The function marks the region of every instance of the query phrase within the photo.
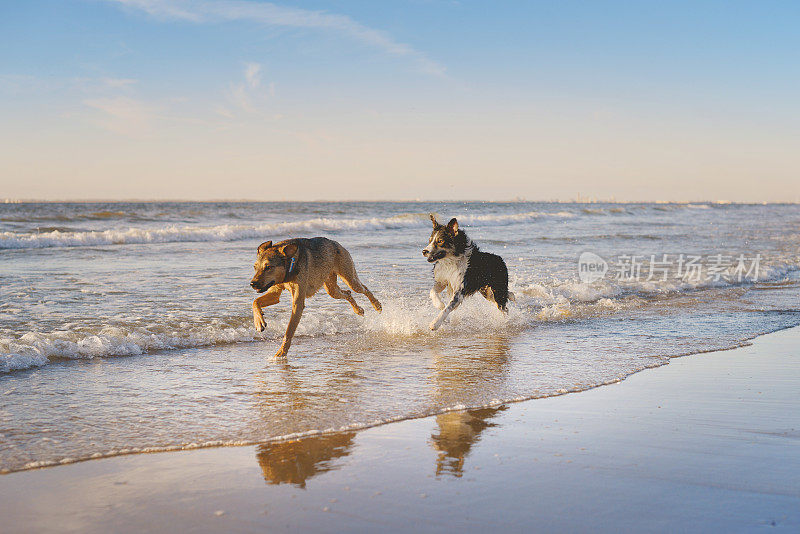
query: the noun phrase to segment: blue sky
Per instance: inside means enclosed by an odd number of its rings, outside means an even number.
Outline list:
[[[403,199],[408,198],[568,199],[583,196],[629,200],[800,200],[800,102],[800,4],[787,2],[481,2],[428,0],[296,2],[143,0],[7,1],[0,2],[0,141],[10,152],[0,162],[0,196],[20,198],[309,198]]]

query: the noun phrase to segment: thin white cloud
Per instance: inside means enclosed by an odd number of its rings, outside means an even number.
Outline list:
[[[256,111],[250,95],[247,90],[246,86],[243,84],[231,84],[228,92],[229,98],[233,104],[245,111],[251,113]]]
[[[244,81],[239,83],[230,83],[228,90],[228,99],[234,106],[243,110],[249,113],[253,113],[257,111],[254,101],[263,100],[265,96],[274,96],[274,83],[269,84],[266,92],[260,91],[262,66],[257,63],[250,62],[245,64],[243,73]]]
[[[260,64],[256,63],[248,63],[245,68],[245,78],[248,86],[253,89],[257,88],[261,82],[261,72],[262,68]]]
[[[270,26],[321,29],[335,31],[374,47],[394,56],[407,58],[415,62],[419,69],[429,74],[440,77],[445,77],[445,68],[409,45],[397,41],[384,32],[364,26],[348,16],[252,1],[238,0],[224,0],[212,2],[207,0],[108,0],[119,4],[144,11],[152,16],[164,20],[175,19],[191,21],[197,23],[221,21],[251,21]]]

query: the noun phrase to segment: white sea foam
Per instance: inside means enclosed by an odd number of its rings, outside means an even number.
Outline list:
[[[427,214],[417,213],[383,218],[342,219],[334,218],[316,218],[306,220],[255,225],[240,225],[228,224],[213,226],[168,226],[160,228],[130,228],[122,230],[113,230],[78,232],[55,231],[39,233],[0,232],[0,249],[15,249],[92,246],[158,243],[232,241],[264,237],[265,236],[319,231],[374,230],[427,227],[430,223]],[[503,215],[467,215],[458,217],[462,224],[469,225],[473,223],[500,225],[534,220],[543,217],[573,217],[569,212],[531,212]]]
[[[607,277],[589,284],[572,279],[566,280],[555,278],[547,280],[531,280],[518,277],[510,281],[510,289],[518,295],[528,298],[532,304],[540,307],[537,317],[541,320],[563,319],[595,314],[604,311],[618,311],[624,308],[638,307],[649,299],[706,289],[731,287],[747,285],[757,282],[770,282],[785,279],[800,268],[796,261],[777,261],[771,264],[762,264],[756,281],[751,278],[727,280],[723,278],[716,280],[711,278],[692,280],[673,278],[665,280],[642,280],[624,281]]]
[[[288,317],[278,310],[274,315],[268,312],[266,329],[262,334],[255,331],[250,317],[242,316],[200,323],[178,319],[164,321],[155,329],[147,323],[122,327],[102,327],[82,331],[30,332],[16,338],[0,337],[0,373],[42,366],[59,359],[88,359],[104,357],[134,356],[151,352],[266,340],[278,341],[283,334]],[[403,299],[395,299],[384,303],[383,314],[377,314],[370,311],[362,318],[336,307],[326,308],[309,307],[298,327],[296,337],[326,336],[358,332],[393,337],[407,337],[429,332],[428,324],[435,315],[434,310],[426,301],[409,302]],[[496,327],[519,324],[526,319],[520,311],[510,315],[510,319],[481,299],[471,299],[464,307],[464,313],[453,316],[453,325],[474,328]]]
[[[283,334],[286,318],[279,312],[275,315],[268,314],[266,332],[255,333],[250,317],[244,315],[200,322],[177,318],[165,320],[155,328],[149,324],[134,324],[126,327],[108,326],[86,331],[29,332],[17,338],[0,338],[0,373],[42,366],[54,360],[141,355],[150,352],[246,342],[268,339],[278,340]],[[649,300],[660,296],[707,288],[739,285],[724,281],[689,282],[680,280],[629,282],[605,279],[588,284],[572,280],[535,280],[513,279],[509,287],[517,296],[517,302],[510,305],[508,315],[504,315],[482,298],[467,299],[459,311],[450,316],[451,328],[463,331],[476,331],[486,329],[522,329],[537,321],[561,320],[616,312],[626,308],[637,307]],[[337,335],[357,332],[399,338],[431,334],[427,326],[436,313],[426,299],[415,300],[395,296],[384,300],[383,314],[375,314],[370,310],[364,318],[347,313],[336,307],[308,308],[297,330],[297,336]],[[761,281],[781,280],[798,267],[793,263],[781,263],[762,267]]]
[[[0,338],[0,372],[6,372],[45,365],[55,359],[88,359],[98,357],[123,356],[137,355],[152,351],[204,346],[254,340],[253,326],[226,326],[219,323],[193,327],[181,331],[178,325],[173,325],[174,331],[162,332],[153,332],[144,327],[132,327],[128,328],[112,327],[101,328],[94,332],[29,332],[17,338]]]

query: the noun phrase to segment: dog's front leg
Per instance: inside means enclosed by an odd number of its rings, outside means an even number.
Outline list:
[[[292,339],[302,315],[304,307],[305,296],[299,291],[293,295],[292,311],[288,326],[280,348],[276,354],[276,358],[282,358],[286,356],[290,347]]]
[[[441,311],[436,319],[429,325],[431,330],[437,330],[445,320],[449,314],[459,306],[463,300],[464,296],[461,290],[454,292],[452,299],[448,305]]]
[[[274,286],[265,293],[254,300],[252,304],[254,325],[259,332],[263,332],[265,328],[266,324],[263,314],[262,308],[266,306],[273,305],[279,302],[281,291],[282,293],[282,287]]]
[[[434,306],[440,310],[444,310],[445,306],[444,302],[440,299],[439,295],[445,288],[447,284],[435,281],[433,287],[430,292],[430,297],[432,302]]]

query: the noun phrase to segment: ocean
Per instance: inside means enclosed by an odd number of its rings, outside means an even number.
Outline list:
[[[619,381],[632,373],[669,363],[670,358],[738,346],[757,335],[800,324],[800,204],[447,202],[113,202],[105,203],[0,203],[0,472],[8,472],[123,454],[257,443],[360,428],[467,408],[490,408],[514,401],[565,394]],[[362,295],[354,295],[367,313],[357,317],[345,300],[332,300],[323,290],[308,301],[287,360],[273,359],[289,317],[290,298],[264,310],[268,328],[259,334],[252,325],[251,303],[257,294],[249,287],[257,245],[263,241],[318,236],[336,239],[350,251],[361,279],[384,305],[378,315]],[[421,252],[429,236],[431,211],[443,222],[454,216],[480,249],[502,255],[510,270],[510,288],[516,297],[506,316],[479,295],[469,298],[436,333],[427,328],[437,312],[428,299],[433,273]]]

